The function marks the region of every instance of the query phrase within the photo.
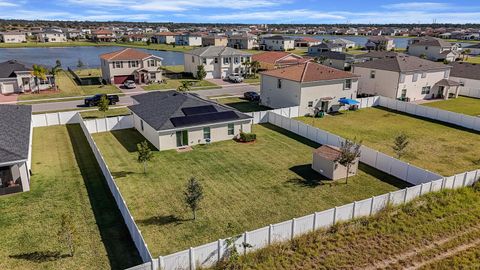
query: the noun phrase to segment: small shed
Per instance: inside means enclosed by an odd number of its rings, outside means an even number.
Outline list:
[[[337,147],[329,145],[323,145],[313,151],[313,156],[312,169],[318,172],[324,176],[330,179],[335,180],[345,178],[347,169],[346,167],[334,161],[341,157],[341,150]],[[350,167],[349,176],[353,176],[356,175],[358,168],[358,158],[357,161]]]

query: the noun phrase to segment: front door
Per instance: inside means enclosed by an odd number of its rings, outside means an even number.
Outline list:
[[[444,86],[439,86],[438,88],[437,97],[439,98],[443,97],[444,90]]]
[[[182,131],[177,131],[176,133],[176,137],[177,147],[189,146],[188,145],[188,131],[186,130]]]
[[[321,110],[324,112],[328,112],[328,109],[329,101],[322,101],[321,104]]]

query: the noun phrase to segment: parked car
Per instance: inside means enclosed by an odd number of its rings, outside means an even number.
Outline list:
[[[132,80],[126,80],[123,85],[124,87],[124,88],[128,89],[132,89],[136,88],[136,85],[134,81]]]
[[[95,95],[93,97],[85,98],[84,102],[85,106],[89,107],[98,105],[102,97],[102,96],[106,96],[109,101],[109,105],[115,105],[118,101],[119,103],[119,99],[118,95],[110,95],[102,94],[99,94]]]
[[[250,101],[258,101],[260,100],[260,96],[257,92],[251,91],[249,91],[244,93],[244,98]]]
[[[241,74],[237,73],[232,73],[228,75],[227,78],[230,82],[237,83],[239,83],[243,82],[243,76],[242,78]]]

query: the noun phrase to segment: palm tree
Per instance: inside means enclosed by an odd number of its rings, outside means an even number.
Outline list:
[[[55,89],[56,92],[58,89],[56,81],[56,76],[58,73],[58,72],[62,70],[61,65],[60,65],[57,63],[58,64],[53,67],[52,68],[49,72],[52,76]]]
[[[257,61],[253,61],[250,63],[250,67],[252,71],[256,78],[256,75],[261,66],[260,64],[261,63]]]
[[[249,75],[250,73],[251,63],[249,59],[246,60],[242,63],[245,68],[246,74]]]
[[[186,80],[179,82],[182,84],[177,87],[177,91],[182,92],[186,92],[190,91],[190,88],[192,84],[190,81],[184,81]]]
[[[36,85],[37,85],[37,91],[40,92],[40,84],[39,79],[44,80],[48,79],[47,78],[46,73],[47,75],[47,70],[43,66],[37,65],[33,65],[32,75],[34,76]]]

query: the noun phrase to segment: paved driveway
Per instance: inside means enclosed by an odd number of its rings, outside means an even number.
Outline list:
[[[126,94],[128,94],[138,92],[143,92],[145,91],[140,85],[136,84],[136,88],[130,89],[124,88],[123,85],[116,85],[117,88],[122,92]]]

